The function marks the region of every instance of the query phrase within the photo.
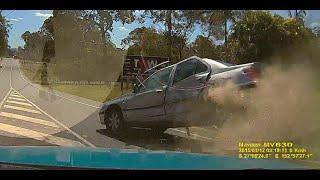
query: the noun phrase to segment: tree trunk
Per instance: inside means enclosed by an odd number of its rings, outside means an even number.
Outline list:
[[[224,37],[225,41],[225,46],[227,49],[228,45],[228,36],[227,38],[228,34],[228,30],[227,23],[227,19],[225,19],[224,26],[225,33],[224,31],[225,39]]]
[[[107,39],[106,38],[106,31],[103,25],[101,28],[101,33],[103,34],[101,34],[103,46],[102,51],[104,56],[105,54],[106,56]]]
[[[167,21],[166,19],[167,23],[168,32],[169,44],[169,58],[172,62],[173,55],[172,50],[173,46],[172,48],[173,44],[172,37],[172,10],[169,10],[167,13]]]
[[[106,32],[103,25],[99,28],[101,28],[101,35],[104,47],[106,47]]]

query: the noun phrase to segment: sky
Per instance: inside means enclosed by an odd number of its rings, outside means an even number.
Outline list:
[[[43,23],[48,17],[52,16],[52,10],[4,10],[1,14],[9,20],[12,27],[9,32],[9,44],[12,48],[16,48],[24,45],[24,41],[21,39],[21,35],[26,31],[34,32],[39,30]],[[147,20],[143,25],[139,24],[140,23],[135,22],[131,24],[127,24],[123,25],[119,22],[114,23],[113,27],[113,31],[111,34],[111,41],[116,44],[117,47],[121,47],[121,40],[127,37],[130,31],[134,29],[142,26],[151,27],[153,26],[157,28],[165,28],[160,25],[153,24],[151,20]],[[308,10],[305,19],[306,25],[311,27],[315,26],[320,25],[320,10]],[[197,36],[202,33],[200,28],[196,27],[194,31],[190,37],[189,41],[193,41]],[[287,16],[288,14],[287,10],[272,10],[272,13],[278,14],[283,16]],[[219,40],[217,43],[219,44]]]

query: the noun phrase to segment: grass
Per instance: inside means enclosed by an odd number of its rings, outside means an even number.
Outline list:
[[[100,102],[104,102],[105,99],[107,99],[108,95],[112,88],[106,85],[72,85],[54,84],[56,85],[51,85],[51,88],[55,90],[56,90],[70,94],[82,97],[96,101]]]
[[[101,102],[105,102],[120,96],[122,95],[122,91],[121,90],[120,85],[111,86],[107,85],[76,85],[56,84],[51,84],[50,87],[51,88],[55,90],[82,97],[96,101]],[[22,64],[21,63],[21,68],[22,72],[28,79],[34,83],[39,84],[40,84],[40,73],[36,73],[40,69],[40,65],[34,65],[30,66]],[[55,77],[53,73],[49,69],[48,72],[48,78],[54,79],[53,78]],[[123,94],[131,92],[131,90],[129,87],[127,90],[125,88]]]
[[[51,88],[56,90],[74,95],[82,97],[96,101],[101,102],[105,102],[113,99],[122,95],[120,87],[118,86],[111,87],[106,85],[60,85],[56,84],[58,85],[51,85]],[[129,90],[128,90],[123,93],[129,92]]]

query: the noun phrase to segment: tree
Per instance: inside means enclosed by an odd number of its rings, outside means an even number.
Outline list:
[[[129,46],[127,53],[127,55],[131,55],[152,56],[163,56],[168,50],[168,46],[166,46],[165,35],[163,34],[158,33],[155,29],[151,28],[141,27],[142,28],[137,28],[130,32],[128,36],[124,39],[122,40],[121,44],[125,46]]]
[[[292,10],[288,10],[288,14],[290,18],[294,18],[301,23],[304,24],[304,20],[303,20],[304,18],[307,14],[306,10],[293,10],[293,13]]]
[[[119,21],[123,24],[128,24],[132,23],[135,19],[135,17],[132,10],[92,10],[88,11],[84,11],[83,13],[83,17],[88,20],[93,22],[95,26],[99,28],[101,35],[101,36],[106,47],[108,41],[110,40],[110,32],[112,32],[113,28],[113,23],[117,21]]]
[[[42,58],[43,54],[43,50],[46,39],[44,35],[39,32],[35,32],[31,33],[28,31],[27,31],[21,35],[21,37],[24,41],[25,43],[24,47],[25,55],[24,59],[35,60],[39,60]]]
[[[191,44],[191,48],[190,48],[193,52],[193,54],[198,56],[204,58],[218,59],[219,57],[218,53],[216,52],[216,48],[213,42],[207,37],[205,37],[201,35],[199,35],[198,37],[197,35],[196,41]]]
[[[185,48],[188,37],[192,32],[195,24],[198,20],[197,14],[201,11],[181,10],[145,10],[143,16],[152,19],[154,24],[161,24],[165,26],[165,29],[163,33],[165,35],[165,39],[167,43],[168,49],[166,55],[174,62],[180,61],[182,57],[182,53],[184,48]],[[176,50],[177,54],[174,54]]]
[[[236,10],[203,10],[201,14],[200,19],[200,23],[206,32],[208,32],[208,37],[213,37],[216,39],[221,40],[219,39],[224,39],[224,43],[227,49],[228,43],[228,35],[229,31],[228,28],[228,24],[229,22],[234,23],[242,16],[243,12],[244,11]]]
[[[46,36],[46,38],[50,40],[54,40],[54,29],[55,29],[53,21],[54,21],[54,17],[50,16],[52,17],[50,17],[44,21],[43,25],[41,26],[39,31]]]
[[[316,26],[312,28],[312,29],[314,33],[317,37],[320,37],[320,26]]]
[[[29,39],[31,34],[29,31],[28,31],[24,32],[21,36],[21,37],[25,42],[26,44]]]
[[[5,17],[2,16],[2,10],[0,10],[0,56],[2,56],[6,54],[8,49],[8,40],[9,34],[8,36],[9,30],[11,27],[9,23],[9,21],[7,21]]]
[[[47,39],[44,46],[43,53],[42,62],[42,67],[40,71],[41,73],[41,85],[46,85],[50,84],[48,82],[48,63],[50,63],[52,58],[54,58],[55,55],[54,40],[50,39]]]
[[[239,63],[249,62],[253,60],[258,61],[262,61],[278,52],[283,52],[290,47],[296,44],[300,44],[312,39],[313,35],[312,31],[308,28],[304,27],[300,22],[295,19],[291,18],[286,19],[278,15],[273,15],[269,12],[265,11],[250,11],[245,13],[244,17],[234,25],[233,33],[232,33],[231,37],[234,42],[234,46]]]

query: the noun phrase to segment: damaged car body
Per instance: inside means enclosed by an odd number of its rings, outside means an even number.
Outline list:
[[[130,93],[105,103],[102,107],[99,113],[101,123],[106,125],[108,131],[114,135],[120,135],[127,127],[142,127],[154,129],[163,132],[168,128],[196,126],[208,125],[208,120],[202,118],[201,113],[202,110],[200,105],[203,99],[203,95],[207,92],[208,89],[222,84],[228,81],[232,81],[238,87],[243,89],[255,87],[257,83],[257,76],[260,71],[258,63],[250,63],[238,65],[233,65],[205,58],[201,58],[193,56],[175,64],[170,65],[155,72],[143,81],[134,86],[134,91]],[[210,118],[210,124],[218,124],[218,118]],[[199,109],[199,113],[196,113],[197,109]]]

